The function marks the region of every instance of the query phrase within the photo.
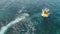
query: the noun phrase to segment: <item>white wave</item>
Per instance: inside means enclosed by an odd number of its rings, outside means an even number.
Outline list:
[[[17,23],[23,19],[24,19],[28,16],[30,16],[26,13],[22,14],[24,15],[18,17],[13,21],[12,21],[8,24],[5,26],[1,27],[0,34],[4,34],[10,26],[11,26]]]

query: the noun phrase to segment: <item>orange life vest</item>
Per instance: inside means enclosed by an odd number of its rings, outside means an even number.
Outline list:
[[[44,14],[48,14],[48,11],[44,11]]]

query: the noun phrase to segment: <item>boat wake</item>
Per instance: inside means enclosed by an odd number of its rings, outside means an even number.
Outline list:
[[[15,24],[19,22],[23,19],[24,19],[30,15],[26,13],[22,14],[20,17],[20,15],[16,18],[14,18],[16,19],[12,21],[5,26],[1,27],[0,34],[4,34],[8,29],[9,27],[14,25]]]

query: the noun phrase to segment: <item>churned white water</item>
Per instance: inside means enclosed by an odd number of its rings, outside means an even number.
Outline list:
[[[1,27],[0,34],[4,34],[8,29],[9,27],[19,22],[23,19],[24,19],[28,16],[30,16],[26,13],[22,14],[24,15],[19,16],[16,18],[14,18],[16,19],[10,22],[10,23],[5,26]]]

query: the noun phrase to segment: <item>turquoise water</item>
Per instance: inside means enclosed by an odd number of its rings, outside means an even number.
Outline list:
[[[17,23],[16,25],[10,27],[5,34],[60,34],[60,0],[0,0],[1,1],[0,4],[0,28],[3,26],[8,25],[6,24],[11,23],[9,22],[13,20],[18,16],[16,15],[20,15],[19,11],[21,10],[23,12],[20,14],[24,13],[28,13],[30,16],[26,19],[21,21],[21,23]],[[50,9],[49,13],[50,12],[51,13],[48,18],[45,18],[41,16],[42,9],[43,9],[46,8]],[[33,30],[33,28],[34,28],[34,29]]]

